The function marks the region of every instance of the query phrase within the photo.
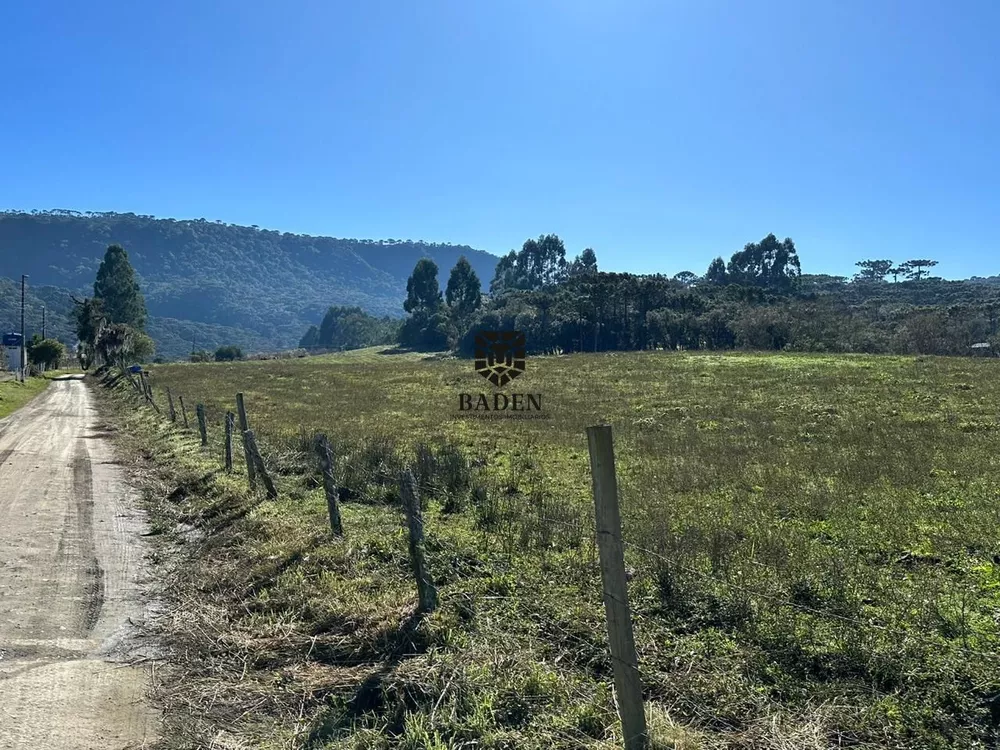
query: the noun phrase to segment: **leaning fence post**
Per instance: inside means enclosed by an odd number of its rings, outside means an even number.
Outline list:
[[[236,399],[241,435],[245,435],[249,428],[243,393],[240,392],[236,394]],[[247,442],[244,437],[244,451],[248,477],[249,485],[252,490],[256,487],[256,474],[253,457],[250,452]]]
[[[196,411],[201,439],[201,445],[206,447],[208,443],[207,434],[207,423],[204,403],[198,403],[196,406]]]
[[[339,495],[337,486],[334,480],[333,467],[333,457],[332,450],[326,435],[321,434],[317,437],[316,448],[320,459],[322,470],[324,490],[328,508],[331,531],[338,536],[344,536],[339,505]]]
[[[233,430],[235,417],[232,412],[227,412],[225,419],[225,469],[227,473],[231,472],[233,467]]]
[[[437,607],[437,593],[427,569],[422,515],[414,477],[411,470],[407,469],[401,475],[401,494],[408,525],[410,559],[418,590],[418,612],[430,612]]]
[[[278,497],[278,493],[276,488],[268,473],[256,443],[255,437],[252,430],[248,430],[243,433],[244,443],[252,461],[256,464],[256,470],[264,485],[268,497],[274,499]]]
[[[149,382],[147,373],[143,371],[144,394],[146,399],[158,414],[162,413],[154,399],[152,387]]]
[[[620,514],[611,426],[587,427],[597,532],[607,626],[613,665],[614,679],[626,750],[647,750],[648,736],[644,710],[640,675],[628,599]]]
[[[168,411],[171,422],[176,422],[176,413],[173,399],[171,391],[169,387],[167,387]]]
[[[137,384],[137,389],[146,401],[159,413],[160,411],[154,400],[152,388],[149,382],[148,376],[148,372],[144,370],[140,370],[139,375],[139,380]]]
[[[183,419],[184,427],[188,429],[189,424],[183,397],[184,396],[180,395],[178,397],[182,415]]]

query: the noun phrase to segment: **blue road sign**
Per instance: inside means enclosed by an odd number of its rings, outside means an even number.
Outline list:
[[[3,335],[2,340],[3,347],[20,347],[22,344],[22,336],[18,333],[8,333]]]

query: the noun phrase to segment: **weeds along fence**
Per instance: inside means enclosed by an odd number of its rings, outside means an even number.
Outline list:
[[[488,544],[494,543],[509,554],[531,550],[543,557],[553,548],[577,548],[581,566],[599,570],[615,696],[625,750],[639,750],[650,745],[644,696],[653,692],[644,684],[636,641],[636,621],[629,599],[629,582],[637,574],[625,564],[627,559],[650,569],[666,605],[683,609],[693,581],[729,593],[728,611],[715,613],[720,619],[735,622],[749,615],[747,608],[757,601],[777,612],[786,611],[843,629],[846,635],[874,631],[901,642],[921,642],[930,650],[946,646],[965,657],[1000,667],[998,654],[971,646],[963,639],[944,641],[872,617],[797,589],[782,595],[726,574],[725,566],[716,564],[712,547],[718,540],[709,540],[710,571],[691,563],[681,550],[661,545],[638,527],[635,540],[624,539],[612,426],[598,425],[586,428],[594,514],[552,503],[543,493],[529,486],[521,502],[515,500],[513,468],[508,482],[485,479],[455,445],[444,443],[434,446],[420,442],[409,457],[402,456],[391,440],[379,436],[362,445],[350,445],[335,435],[301,433],[295,437],[273,436],[268,445],[254,429],[251,409],[242,393],[233,394],[231,410],[214,413],[201,401],[195,401],[196,425],[189,424],[183,395],[165,388],[166,412],[161,409],[146,372],[135,378],[126,372],[104,380],[110,387],[127,378],[141,403],[156,411],[158,416],[189,432],[204,451],[217,451],[219,465],[227,472],[245,474],[249,490],[275,500],[282,492],[283,477],[307,478],[325,497],[329,528],[333,542],[352,533],[342,514],[342,504],[373,496],[403,509],[416,613],[430,613],[439,606],[440,595],[433,576],[434,554],[427,543],[425,511],[429,495],[440,501],[443,513],[473,512]],[[980,695],[991,686],[980,684],[968,688],[969,694]]]

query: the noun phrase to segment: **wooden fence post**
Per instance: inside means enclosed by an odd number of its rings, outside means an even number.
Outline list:
[[[245,435],[249,428],[243,393],[239,392],[236,396],[237,409],[241,435]],[[244,437],[244,451],[248,477],[249,485],[252,490],[256,487],[256,474],[253,456],[250,452],[247,442]]]
[[[401,494],[408,525],[410,559],[418,590],[418,612],[430,612],[437,607],[437,592],[427,570],[422,515],[414,477],[411,470],[407,469],[401,475]]]
[[[225,469],[227,473],[231,473],[233,466],[233,430],[235,417],[232,412],[227,412],[225,419]]]
[[[208,446],[207,431],[207,423],[204,403],[198,403],[196,406],[196,411],[201,439],[201,446]]]
[[[157,413],[161,413],[161,411],[154,399],[152,387],[149,382],[147,371],[142,371],[141,375],[141,379],[143,387],[143,394],[148,403],[152,406]]]
[[[255,437],[252,430],[248,430],[243,433],[244,443],[252,461],[255,463],[257,472],[263,482],[268,497],[274,499],[278,497],[278,493],[276,488],[268,473],[256,443]]]
[[[178,397],[182,415],[183,419],[184,426],[187,430],[189,424],[183,397],[184,396],[180,395]]]
[[[643,702],[641,682],[628,599],[620,514],[611,426],[587,427],[595,510],[595,514],[607,625],[614,672],[614,681],[626,750],[647,750],[648,736]]]
[[[343,536],[344,534],[339,506],[339,494],[337,486],[334,480],[333,467],[333,458],[332,449],[325,434],[321,434],[317,436],[316,447],[321,463],[323,479],[324,490],[328,508],[330,525],[333,533],[338,536]]]
[[[167,387],[168,411],[169,417],[171,422],[176,422],[176,413],[173,400],[172,393],[169,387]]]

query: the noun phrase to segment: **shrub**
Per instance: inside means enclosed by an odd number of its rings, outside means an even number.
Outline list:
[[[241,360],[244,356],[242,351],[239,347],[232,345],[228,345],[219,347],[214,354],[214,358],[216,362]]]
[[[58,369],[66,354],[65,346],[60,341],[53,339],[47,338],[33,342],[28,351],[28,356],[30,364],[37,365],[42,365],[47,369]]]

